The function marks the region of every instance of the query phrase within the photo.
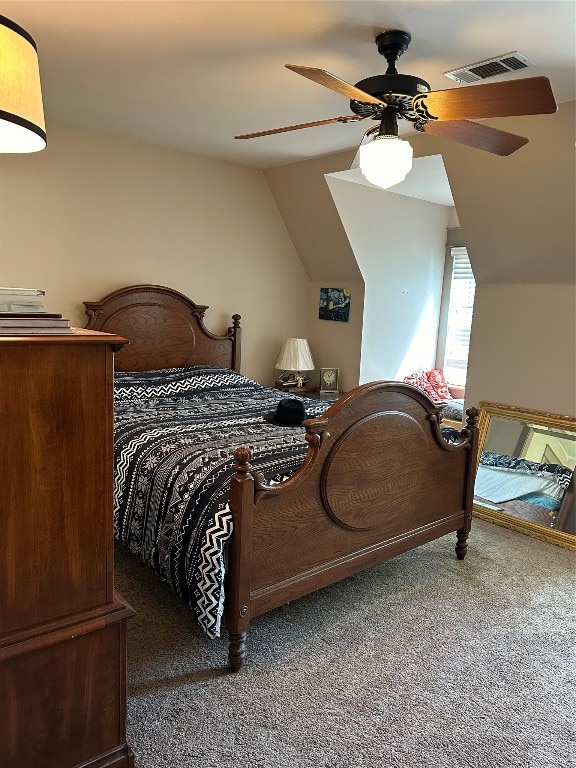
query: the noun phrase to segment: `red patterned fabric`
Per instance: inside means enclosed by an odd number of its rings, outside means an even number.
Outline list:
[[[453,400],[449,390],[442,370],[438,369],[426,371],[426,376],[430,384],[437,394],[437,397],[441,400]]]
[[[409,375],[404,378],[404,382],[409,384],[421,390],[435,403],[441,400],[424,372],[420,371]]]

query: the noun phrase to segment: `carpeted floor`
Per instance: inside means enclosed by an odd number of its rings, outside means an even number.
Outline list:
[[[249,636],[249,656],[246,668],[235,675],[226,669],[227,638],[211,641],[204,636],[191,613],[152,573],[125,551],[117,551],[116,586],[139,613],[128,625],[128,738],[136,756],[136,768],[396,768],[570,768],[575,765],[575,553],[475,519],[466,560],[455,559],[453,534],[253,620]]]

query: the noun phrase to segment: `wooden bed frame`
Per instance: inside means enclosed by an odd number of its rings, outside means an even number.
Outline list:
[[[414,387],[396,382],[377,382],[362,385],[340,398],[320,417],[304,422],[309,448],[301,468],[285,483],[267,487],[259,474],[251,469],[249,448],[241,446],[234,451],[235,466],[230,499],[234,529],[229,546],[225,609],[229,641],[229,661],[233,670],[239,670],[246,658],[246,640],[251,618],[448,533],[457,531],[456,556],[465,558],[471,522],[478,435],[478,410],[470,408],[458,444],[448,444],[440,432],[440,409]],[[131,342],[115,355],[117,370],[151,370],[200,364],[211,364],[240,370],[240,317],[236,314],[226,335],[212,335],[204,325],[205,306],[200,306],[176,291],[161,286],[139,285],[115,291],[98,302],[85,302],[89,328],[121,335]]]

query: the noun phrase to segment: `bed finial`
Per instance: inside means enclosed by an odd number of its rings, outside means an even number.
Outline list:
[[[246,446],[240,446],[234,450],[233,454],[235,461],[234,469],[236,473],[243,475],[247,475],[250,470],[249,462],[252,457],[252,451]]]
[[[477,427],[479,416],[479,411],[476,407],[471,407],[466,410],[466,414],[467,418],[466,423],[466,429],[472,429]]]

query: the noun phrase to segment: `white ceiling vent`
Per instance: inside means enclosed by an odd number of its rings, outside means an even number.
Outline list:
[[[522,54],[517,51],[513,51],[496,57],[462,67],[443,73],[448,77],[460,83],[472,83],[484,80],[495,76],[513,72],[537,65]]]

